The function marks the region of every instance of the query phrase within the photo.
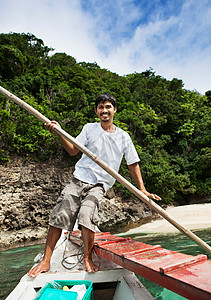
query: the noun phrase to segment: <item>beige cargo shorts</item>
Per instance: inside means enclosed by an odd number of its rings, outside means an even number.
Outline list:
[[[78,218],[79,230],[83,226],[89,229],[94,232],[97,224],[98,224],[98,214],[100,203],[104,193],[104,189],[102,184],[98,184],[94,185],[87,183],[81,181],[73,177],[71,179],[64,189],[59,197],[55,206],[52,212],[51,217],[49,224],[52,226],[70,231],[72,231],[77,218]]]

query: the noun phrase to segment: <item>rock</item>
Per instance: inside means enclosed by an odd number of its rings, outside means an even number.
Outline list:
[[[37,233],[37,227],[42,228],[45,233],[47,231],[50,213],[56,202],[59,195],[71,176],[73,169],[67,167],[65,161],[39,162],[28,162],[18,157],[13,157],[7,166],[0,166],[0,204],[1,210],[0,215],[1,235],[5,235],[6,238],[1,239],[1,247],[12,247],[16,245],[31,243],[33,241],[43,239],[43,235],[39,234],[35,235],[35,230]],[[116,197],[114,190],[110,189],[103,198],[100,213],[99,228],[104,231],[109,231],[113,233],[123,231],[130,226],[139,225],[153,215],[152,211],[138,199],[130,199],[123,201],[120,197]],[[39,229],[40,233],[43,230]],[[20,233],[20,230],[25,232]]]
[[[109,199],[111,199],[115,197],[115,193],[113,188],[109,189],[106,193],[106,197]]]

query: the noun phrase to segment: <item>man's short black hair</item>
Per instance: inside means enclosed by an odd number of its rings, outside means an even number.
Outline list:
[[[105,92],[101,94],[96,98],[95,103],[96,110],[98,105],[101,102],[110,101],[114,107],[115,109],[116,105],[116,99],[111,95],[107,92]]]

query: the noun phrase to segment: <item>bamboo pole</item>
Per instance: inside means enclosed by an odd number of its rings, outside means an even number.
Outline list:
[[[120,183],[124,186],[137,197],[158,213],[169,222],[174,226],[181,232],[187,236],[197,244],[204,249],[211,255],[211,247],[188,229],[179,223],[164,210],[152,200],[149,198],[142,192],[133,185],[122,176],[110,167],[103,161],[75,139],[59,127],[55,125],[54,131],[59,135],[63,137],[71,143],[90,158],[112,176]],[[33,115],[38,119],[44,123],[51,123],[51,121],[35,109],[25,102],[2,87],[0,85],[0,93],[4,95],[13,101]]]

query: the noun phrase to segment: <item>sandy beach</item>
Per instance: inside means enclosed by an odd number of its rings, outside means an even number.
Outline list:
[[[166,212],[180,224],[191,230],[200,229],[211,228],[211,203],[207,203],[203,204],[196,204],[183,206],[173,207],[167,207]],[[174,233],[179,232],[177,228],[170,224],[166,219],[160,218],[161,219],[154,220],[146,224],[140,225],[142,226],[130,230],[126,232],[127,234],[139,232],[166,233],[170,232]]]

